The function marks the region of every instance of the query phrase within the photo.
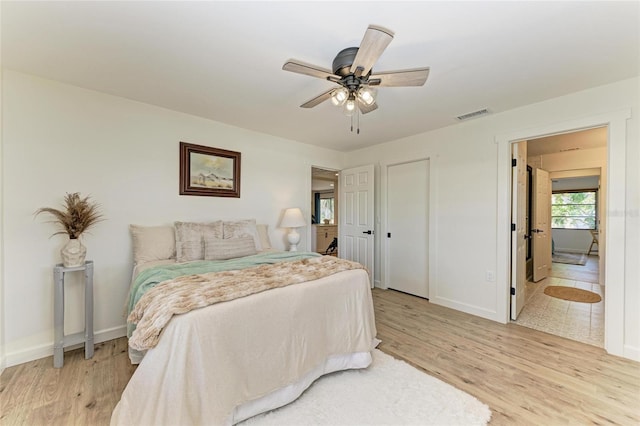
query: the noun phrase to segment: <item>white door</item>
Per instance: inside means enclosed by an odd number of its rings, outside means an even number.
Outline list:
[[[526,187],[527,177],[526,170],[527,148],[526,141],[512,144],[512,161],[515,160],[515,164],[512,168],[512,225],[511,262],[511,319],[516,320],[525,303],[526,259],[527,234],[526,231]]]
[[[532,238],[533,266],[533,281],[537,282],[547,277],[551,267],[551,251],[552,241],[550,220],[551,188],[551,183],[548,171],[540,169],[535,169],[533,176],[533,205]]]
[[[369,272],[372,286],[373,288],[374,257],[374,165],[368,165],[340,171],[340,175],[339,206],[340,211],[339,220],[338,257],[346,259],[356,261],[364,265]]]
[[[387,234],[385,238],[387,242],[387,287],[421,297],[428,298],[428,240],[429,160],[422,160],[387,166]]]

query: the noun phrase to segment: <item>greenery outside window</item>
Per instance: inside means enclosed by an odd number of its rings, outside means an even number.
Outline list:
[[[320,198],[320,223],[324,223],[325,219],[328,219],[330,224],[334,224],[334,198],[333,197],[329,198]]]
[[[596,229],[597,217],[596,190],[581,190],[579,191],[569,191],[555,192],[552,194],[551,207],[551,220],[552,228],[557,229],[575,229],[592,230]]]

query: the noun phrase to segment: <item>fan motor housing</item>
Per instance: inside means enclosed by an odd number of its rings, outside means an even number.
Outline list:
[[[338,53],[333,61],[332,66],[332,70],[334,74],[344,77],[350,74],[350,68],[354,61],[359,48],[357,47],[350,47],[342,50]]]

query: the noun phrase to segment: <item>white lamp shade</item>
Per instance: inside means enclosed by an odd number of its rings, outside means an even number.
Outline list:
[[[295,228],[302,227],[306,225],[302,212],[300,208],[288,208],[285,212],[280,224],[281,227],[286,228]]]

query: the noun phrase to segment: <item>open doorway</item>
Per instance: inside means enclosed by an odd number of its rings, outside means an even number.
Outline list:
[[[587,130],[527,140],[527,176],[526,229],[527,247],[525,295],[524,307],[515,320],[517,324],[604,348],[605,310],[605,290],[602,270],[604,266],[604,250],[598,238],[600,228],[604,225],[606,184],[600,180],[607,165],[607,127]],[[551,254],[551,261],[537,262],[544,266],[545,271],[537,274],[536,257],[541,252],[531,248],[531,242],[541,241],[536,216],[540,212],[536,205],[544,205],[548,225],[544,232],[548,232],[550,237],[544,240]],[[535,176],[545,176],[552,191],[544,192],[545,200],[541,200],[536,188]],[[586,291],[596,296],[585,299],[574,297],[563,299],[552,296],[554,288],[584,296]]]
[[[599,263],[600,271],[606,285],[605,314],[605,350],[610,354],[631,358],[636,355],[633,349],[625,346],[625,319],[628,312],[628,304],[625,300],[625,264],[628,257],[624,238],[627,228],[624,215],[618,212],[625,212],[627,188],[626,175],[627,166],[625,155],[628,137],[627,122],[631,117],[631,109],[624,109],[592,116],[575,118],[570,120],[549,122],[507,133],[496,135],[496,142],[498,146],[497,189],[497,270],[496,281],[498,292],[498,301],[495,317],[504,322],[509,322],[512,289],[510,248],[512,230],[511,209],[511,201],[512,145],[518,141],[535,139],[546,136],[606,126],[607,130],[606,168],[602,169],[601,180],[606,191],[601,197],[605,202],[606,212],[616,212],[616,214],[608,214],[601,223],[599,240],[602,244]]]
[[[339,228],[338,211],[339,196],[338,192],[339,184],[338,186],[339,173],[338,171],[312,167],[311,206],[311,221],[312,225],[311,238],[311,250],[322,254],[338,256],[338,232]]]

